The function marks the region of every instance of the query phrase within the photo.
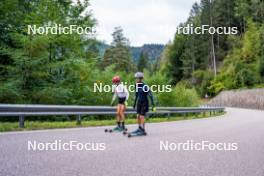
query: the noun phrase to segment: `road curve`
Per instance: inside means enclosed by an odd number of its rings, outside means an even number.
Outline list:
[[[174,176],[264,176],[264,111],[227,108],[227,112],[224,116],[213,118],[171,122],[151,124],[147,124],[148,136],[129,139],[118,133],[113,134],[103,133],[104,127],[99,127],[53,130],[34,131],[26,132],[9,132],[0,134],[0,176],[120,176],[151,176],[155,175]],[[76,150],[68,151],[63,150],[57,151],[28,151],[28,141],[35,141],[40,142],[53,142],[60,139],[62,142],[77,141],[80,143],[105,143],[106,150],[102,151],[88,151],[84,150],[80,151]],[[205,150],[201,151],[193,150],[186,151],[182,150],[160,151],[160,141],[167,141],[170,143],[183,143],[190,140],[198,143],[202,141],[209,141],[215,143],[237,143],[238,150],[234,151],[215,151]],[[133,125],[127,127],[131,130],[137,127]]]

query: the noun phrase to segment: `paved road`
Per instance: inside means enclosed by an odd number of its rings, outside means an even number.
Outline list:
[[[157,175],[174,176],[264,176],[264,111],[249,110],[241,109],[233,109],[227,108],[228,113],[222,117],[155,124],[148,124],[147,127],[149,135],[146,137],[140,137],[128,139],[120,134],[105,134],[102,127],[92,128],[53,130],[26,132],[18,132],[4,133],[0,134],[0,176],[7,176],[71,176],[135,176],[139,175],[150,176]],[[76,150],[68,151],[28,151],[28,141],[35,141],[40,142],[53,142],[60,139],[63,142],[76,141],[83,143],[93,142],[94,143],[105,143],[106,150],[102,151],[80,151]],[[237,143],[238,147],[238,151],[211,151],[207,150],[199,151],[160,151],[160,141],[168,141],[170,144],[187,142],[188,140],[192,140],[196,143],[204,141],[208,141],[216,143]],[[129,126],[129,130],[135,128],[135,126]]]

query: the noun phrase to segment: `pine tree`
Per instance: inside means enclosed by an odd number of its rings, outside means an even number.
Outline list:
[[[185,48],[185,43],[186,39],[184,35],[176,35],[174,41],[172,45],[170,45],[170,48],[168,52],[168,62],[169,64],[167,66],[168,71],[167,73],[170,78],[172,78],[171,83],[173,84],[177,84],[183,77],[183,72],[182,68],[183,64],[182,59]]]
[[[148,55],[142,52],[141,52],[139,60],[137,66],[137,70],[143,72],[143,70],[148,68],[148,62],[149,58],[148,60]]]
[[[114,64],[114,69],[117,71],[123,71],[130,72],[132,68],[133,70],[132,57],[129,48],[129,40],[123,36],[123,29],[120,27],[116,27],[112,35],[113,37],[113,42],[111,43],[111,47],[105,52],[104,57],[102,64],[104,68],[113,64]]]
[[[19,7],[19,4],[28,5],[28,11],[21,14],[19,23],[13,22],[19,29],[21,22],[24,27],[19,30],[7,32],[12,44],[8,44],[0,49],[0,55],[3,55],[10,60],[4,67],[5,71],[1,72],[4,75],[0,81],[0,102],[13,102],[12,96],[6,96],[7,88],[12,85],[14,91],[11,91],[16,98],[16,102],[60,104],[70,104],[77,101],[77,97],[84,91],[81,88],[84,83],[84,77],[87,73],[83,73],[84,68],[87,68],[87,64],[91,63],[94,56],[87,52],[87,45],[93,41],[84,36],[77,34],[66,34],[56,35],[52,34],[42,35],[41,34],[31,35],[27,34],[27,24],[35,24],[38,26],[52,26],[55,24],[61,24],[62,26],[77,25],[81,27],[93,27],[94,21],[89,14],[85,14],[84,12],[89,4],[87,0],[74,4],[69,1],[54,1],[45,0],[41,1],[12,1],[16,3],[15,7]],[[2,67],[0,62],[0,69]]]

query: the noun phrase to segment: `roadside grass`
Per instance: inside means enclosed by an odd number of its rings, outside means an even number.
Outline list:
[[[15,131],[39,130],[48,129],[70,128],[83,127],[104,126],[110,126],[115,125],[116,121],[116,120],[112,119],[114,120],[98,120],[82,121],[81,125],[77,125],[75,121],[62,121],[64,122],[56,121],[25,121],[25,128],[19,128],[18,123],[19,122],[0,122],[0,132]],[[197,115],[192,114],[186,115],[187,116],[182,115],[167,117],[152,117],[146,119],[147,123],[154,123],[167,122],[183,120],[189,120],[203,118],[207,118],[216,116],[220,116],[226,113],[224,112],[220,112],[222,113],[218,113],[210,115],[210,113],[206,113]],[[126,124],[136,124],[138,120],[130,118],[126,120]]]

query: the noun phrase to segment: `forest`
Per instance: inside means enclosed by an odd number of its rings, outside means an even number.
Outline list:
[[[214,96],[223,90],[259,87],[263,87],[264,75],[264,0],[202,0],[199,4],[195,3],[190,12],[188,20],[180,25],[183,27],[189,24],[196,26],[208,25],[214,27],[236,27],[240,32],[236,35],[221,35],[215,34],[195,35],[197,34],[188,35],[180,34],[175,36],[173,41],[168,44],[160,61],[161,65],[160,69],[170,80],[173,85],[183,82],[190,87],[194,87],[201,97],[205,95]]]
[[[78,1],[74,3],[70,0],[2,0],[0,7],[0,103],[48,104],[109,105],[113,93],[93,93],[93,83],[111,84],[111,80],[114,75],[120,75],[123,81],[134,85],[134,72],[139,71],[144,71],[146,83],[160,85],[172,84],[173,88],[172,92],[155,94],[155,99],[158,105],[167,106],[198,106],[201,98],[207,95],[213,97],[223,90],[258,87],[264,87],[264,0],[203,0],[193,5],[188,20],[179,26],[184,26],[191,23],[195,26],[208,25],[216,27],[237,27],[240,33],[236,35],[219,35],[215,34],[193,35],[176,34],[174,40],[167,43],[165,47],[157,44],[158,52],[150,48],[137,50],[136,54],[138,59],[134,60],[133,48],[130,44],[129,39],[124,36],[122,27],[117,27],[111,31],[113,39],[110,45],[102,49],[102,42],[94,37],[88,37],[84,35],[74,34],[68,35],[64,34],[56,35],[49,34],[45,35],[28,35],[27,30],[27,25],[48,26],[54,24],[60,24],[64,26],[75,25],[86,27],[96,27],[97,21],[91,12],[86,10],[89,5],[89,0]],[[133,94],[129,101],[130,106],[133,101]],[[153,59],[157,54],[162,56]],[[160,55],[161,46],[163,50]]]

